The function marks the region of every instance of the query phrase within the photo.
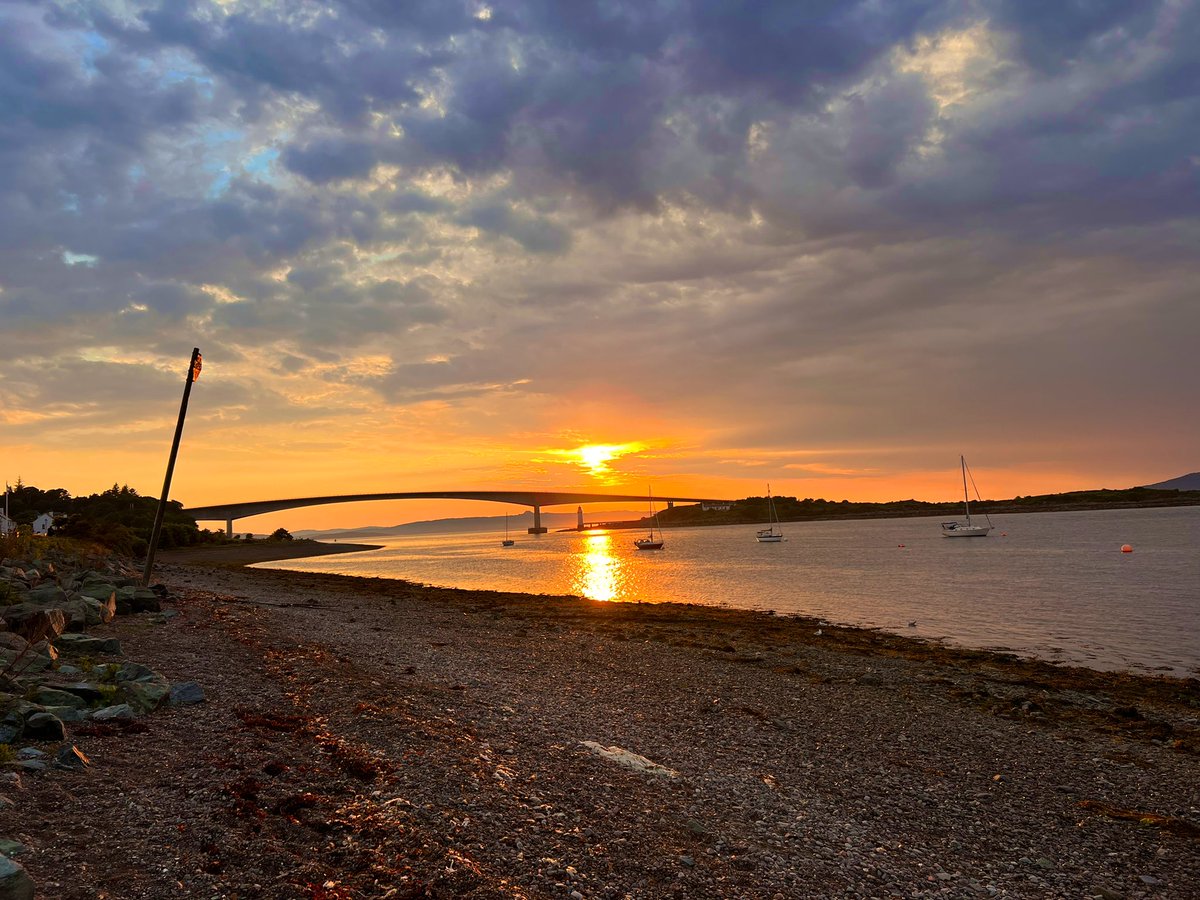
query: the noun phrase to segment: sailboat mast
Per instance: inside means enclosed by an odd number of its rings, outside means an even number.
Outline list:
[[[969,507],[969,499],[966,478],[965,457],[960,454],[960,463],[962,470],[962,474],[964,493],[964,504],[967,526],[970,527],[971,521]]]

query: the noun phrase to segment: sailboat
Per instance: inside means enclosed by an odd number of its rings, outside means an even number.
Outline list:
[[[509,518],[507,513],[505,516],[505,536],[502,542],[502,547],[507,547],[514,546],[515,542],[514,540],[509,538],[508,518]]]
[[[993,526],[986,512],[984,515],[988,525],[973,524],[969,507],[969,499],[967,487],[968,468],[965,464],[965,458],[960,455],[964,494],[964,507],[966,522],[953,521],[941,523],[942,537],[983,537],[988,535]],[[974,484],[973,475],[971,477],[972,486]],[[977,498],[978,500],[978,491],[976,487]]]
[[[664,546],[664,542],[658,521],[658,517],[653,504],[652,494],[648,488],[648,493],[651,518],[651,522],[650,531],[648,537],[635,540],[633,545],[639,550],[661,550]],[[656,526],[658,529],[658,538],[655,537],[655,532]]]
[[[756,540],[761,543],[767,543],[782,542],[783,538],[783,534],[781,528],[777,527],[779,522],[774,506],[769,484],[767,486],[767,494],[770,528],[756,531]]]

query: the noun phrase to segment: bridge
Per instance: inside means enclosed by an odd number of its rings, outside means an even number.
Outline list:
[[[600,502],[644,502],[647,498],[642,495],[546,491],[483,491],[434,491],[361,494],[254,501],[187,508],[182,511],[198,521],[225,521],[228,536],[233,535],[233,522],[237,519],[290,509],[329,504],[387,500],[422,499],[447,499],[492,501],[532,507],[534,514],[534,525],[527,530],[531,534],[544,534],[549,530],[541,525],[541,510],[542,506],[577,505]],[[665,496],[654,498],[670,505],[676,502],[729,502],[707,498]]]

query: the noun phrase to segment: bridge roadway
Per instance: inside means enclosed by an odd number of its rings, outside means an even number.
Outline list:
[[[233,522],[237,519],[290,509],[327,504],[386,500],[421,499],[451,499],[501,502],[533,507],[535,524],[527,530],[531,534],[546,533],[547,529],[541,525],[540,513],[543,506],[573,505],[600,502],[642,502],[648,498],[641,495],[546,491],[483,491],[434,491],[361,494],[242,502],[187,508],[184,513],[199,521],[225,521],[227,534],[233,535]],[[654,498],[668,503],[681,502],[729,502],[714,499],[664,496]]]

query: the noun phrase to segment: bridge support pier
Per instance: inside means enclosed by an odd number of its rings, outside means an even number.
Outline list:
[[[528,534],[545,534],[549,530],[541,524],[540,511],[540,506],[534,504],[533,508],[534,514],[534,525],[528,529]]]
[[[233,535],[233,518],[228,518],[226,521],[226,536],[231,539]]]

